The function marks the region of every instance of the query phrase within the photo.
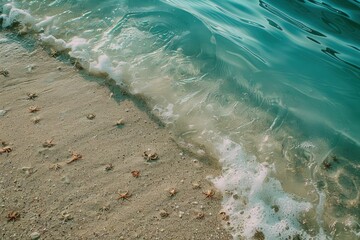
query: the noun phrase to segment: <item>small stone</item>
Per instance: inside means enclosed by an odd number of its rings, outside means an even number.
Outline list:
[[[70,180],[68,176],[63,176],[61,179],[63,183],[68,184],[70,184]]]
[[[5,110],[0,110],[0,117],[5,115],[7,111]]]
[[[105,166],[105,171],[108,171],[112,170],[114,166],[112,166],[114,165],[110,163]]]
[[[41,119],[42,118],[36,117],[32,118],[31,121],[35,124],[39,123]]]
[[[85,117],[87,117],[87,119],[92,120],[97,116],[94,114],[89,114]]]
[[[30,234],[30,238],[33,240],[39,239],[40,237],[40,233],[36,232],[34,232]]]
[[[56,145],[53,143],[53,139],[49,139],[47,140],[41,145],[45,148],[50,148]]]
[[[160,210],[160,213],[159,213],[162,218],[165,218],[169,216],[169,213],[164,210]]]
[[[33,71],[37,66],[35,64],[31,64],[27,66],[26,67],[28,73],[29,73]]]
[[[21,169],[26,175],[30,175],[34,172],[32,167],[22,167]]]
[[[279,206],[277,205],[272,205],[271,207],[274,211],[276,214],[279,210]]]

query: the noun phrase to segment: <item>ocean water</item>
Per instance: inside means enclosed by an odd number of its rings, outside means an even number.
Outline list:
[[[202,159],[212,156],[219,160],[223,169],[221,177],[208,177],[223,194],[222,207],[230,217],[227,227],[236,239],[347,239],[360,239],[360,17],[360,2],[356,0],[279,0],[275,1],[225,0],[103,0],[0,0],[0,29],[15,28],[21,34],[34,36],[47,49],[71,56],[88,72],[115,81],[121,88],[145,100],[150,108],[175,134],[180,145],[196,154]]]

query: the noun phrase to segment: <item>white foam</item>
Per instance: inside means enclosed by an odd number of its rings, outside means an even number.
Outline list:
[[[107,55],[101,55],[97,58],[99,59],[96,61],[91,62],[89,68],[89,72],[97,75],[107,73],[111,73],[112,71],[112,65],[111,61]]]
[[[75,36],[74,37],[70,39],[70,40],[66,45],[67,48],[71,49],[71,51],[69,53],[72,57],[80,59],[89,60],[91,51],[91,48],[87,39]]]
[[[62,51],[68,48],[67,45],[67,44],[64,40],[55,38],[54,36],[50,35],[40,34],[40,39],[42,42],[47,44],[53,47],[55,50]]]
[[[3,12],[2,17],[3,18],[2,27],[6,28],[7,27],[11,26],[14,21],[16,21],[20,22],[24,25],[33,25],[35,22],[36,21],[34,17],[33,17],[26,11],[15,7],[11,4],[10,3],[4,5],[2,11]]]
[[[288,239],[297,235],[307,239],[311,238],[307,233],[302,230],[299,220],[301,213],[309,211],[312,207],[310,203],[299,201],[283,191],[280,182],[273,178],[269,177],[269,173],[276,170],[272,165],[258,163],[254,157],[246,155],[242,149],[241,146],[225,138],[217,147],[221,157],[221,162],[223,165],[223,172],[220,177],[213,179],[215,186],[223,192],[223,207],[230,217],[231,230],[234,237],[242,236],[248,239],[252,239],[256,232],[262,232],[266,239]]]
[[[55,16],[50,16],[52,17],[46,17],[41,21],[35,24],[35,27],[37,30],[38,31],[42,30],[51,24],[52,24],[55,18]]]

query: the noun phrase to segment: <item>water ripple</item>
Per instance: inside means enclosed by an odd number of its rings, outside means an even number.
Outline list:
[[[263,1],[259,1],[261,7],[262,7],[271,13],[296,26],[302,30],[303,30],[311,34],[318,36],[325,37],[325,35],[318,31],[309,27],[301,22],[295,19],[284,12],[278,9]]]

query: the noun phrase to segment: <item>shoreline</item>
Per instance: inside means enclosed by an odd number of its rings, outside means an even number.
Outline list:
[[[31,53],[22,45],[11,40],[0,42],[0,68],[8,70],[8,76],[0,75],[0,110],[6,110],[0,117],[1,128],[0,139],[13,151],[0,154],[1,218],[2,239],[31,239],[30,234],[38,233],[41,239],[95,239],[102,236],[108,239],[233,239],[223,227],[223,221],[219,213],[221,209],[221,194],[217,191],[213,198],[208,198],[202,193],[214,188],[211,182],[206,179],[208,175],[219,176],[221,169],[217,166],[200,161],[176,144],[166,128],[161,128],[145,111],[141,111],[128,96],[116,102],[113,92],[104,84],[86,79],[77,69],[51,57],[38,46]],[[160,156],[158,160],[146,161],[142,155],[148,149],[155,151]],[[8,214],[12,211],[18,212],[19,217],[13,221],[8,221]],[[68,164],[74,153],[81,154],[81,158]],[[135,170],[140,171],[140,176],[136,178],[130,173]],[[39,111],[29,112],[31,106],[37,107]],[[0,31],[0,39],[6,38],[5,33]],[[123,123],[116,127],[116,122],[123,118]],[[54,146],[49,147],[44,142],[48,140]],[[38,96],[29,100],[32,92]],[[172,197],[170,192],[175,187],[176,192]]]

